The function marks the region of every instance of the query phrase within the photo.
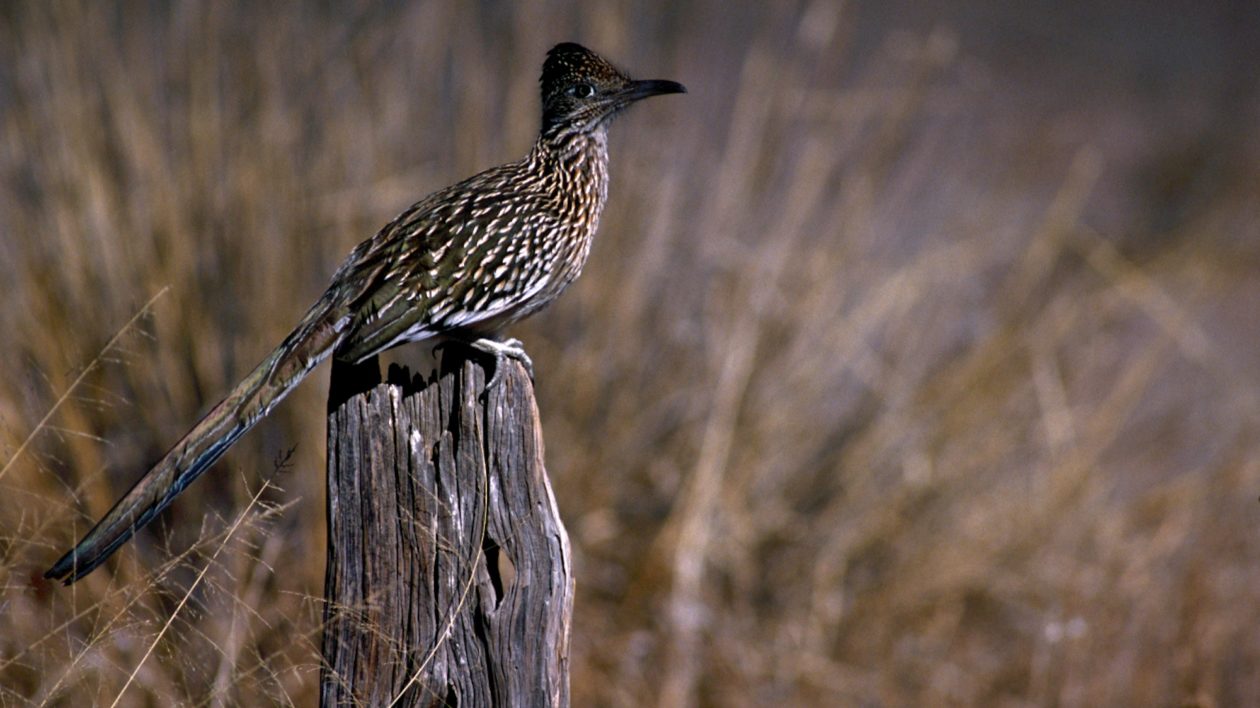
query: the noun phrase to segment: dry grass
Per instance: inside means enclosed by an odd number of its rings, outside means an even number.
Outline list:
[[[309,382],[109,566],[68,590],[37,577],[194,418],[285,334],[350,247],[425,192],[524,152],[536,126],[535,65],[552,42],[577,38],[642,74],[682,80],[692,93],[642,105],[615,127],[612,199],[586,276],[552,310],[517,329],[535,359],[550,469],[577,553],[574,705],[1248,704],[1260,701],[1260,537],[1260,410],[1257,144],[1228,133],[1232,170],[1158,159],[1158,135],[1117,147],[1114,124],[1034,114],[948,31],[892,33],[853,49],[865,28],[849,10],[819,1],[793,11],[703,3],[646,15],[622,6],[430,4],[330,9],[257,3],[196,3],[118,8],[69,0],[0,9],[0,276],[8,286],[0,315],[0,460],[0,705],[314,704],[322,583],[324,382]],[[1141,191],[1123,165],[1136,152],[1173,167],[1152,193],[1170,195],[1210,173],[1207,193],[1182,212],[1124,197]]]

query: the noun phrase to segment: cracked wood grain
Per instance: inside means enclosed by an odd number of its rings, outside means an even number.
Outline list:
[[[393,366],[383,382],[376,359],[359,366],[334,364],[328,412],[328,531],[321,706],[568,706],[569,633],[574,589],[568,541],[543,464],[541,429],[530,380],[518,362],[510,361],[499,385],[482,397],[486,374],[479,363],[447,350],[440,370],[426,380]]]

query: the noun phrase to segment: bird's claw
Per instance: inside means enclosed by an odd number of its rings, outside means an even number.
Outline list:
[[[471,347],[494,357],[494,371],[486,384],[485,391],[491,390],[502,381],[501,375],[508,357],[523,364],[532,383],[534,379],[534,370],[532,361],[525,351],[520,340],[512,338],[501,341],[488,338],[481,338],[470,343]]]

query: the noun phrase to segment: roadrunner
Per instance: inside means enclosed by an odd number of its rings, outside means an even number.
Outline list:
[[[498,331],[548,305],[581,273],[606,199],[608,176],[607,129],[613,117],[632,103],[655,95],[686,92],[682,84],[661,80],[635,81],[583,46],[565,42],[548,51],[541,75],[542,130],[526,158],[486,171],[421,200],[352,251],[333,276],[330,286],[279,346],[167,452],[72,550],[68,551],[45,575],[71,584],[93,570],[166,507],[329,355],[354,364],[406,342],[460,340],[494,359],[494,371],[486,388],[496,385],[507,356],[520,361],[532,372],[532,366],[517,339],[499,340]]]

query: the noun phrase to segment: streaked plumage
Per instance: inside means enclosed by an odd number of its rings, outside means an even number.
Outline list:
[[[634,101],[654,95],[684,92],[682,85],[667,81],[634,81],[597,55],[574,43],[556,45],[547,55],[541,79],[543,118],[541,134],[526,158],[484,172],[424,198],[354,250],[334,275],[330,286],[286,339],[173,447],[46,576],[72,583],[95,568],[163,509],[328,356],[357,363],[395,345],[424,340],[457,338],[496,358],[493,386],[505,356],[529,362],[518,342],[494,339],[502,328],[541,309],[555,299],[582,272],[607,194],[607,126],[614,115]]]

